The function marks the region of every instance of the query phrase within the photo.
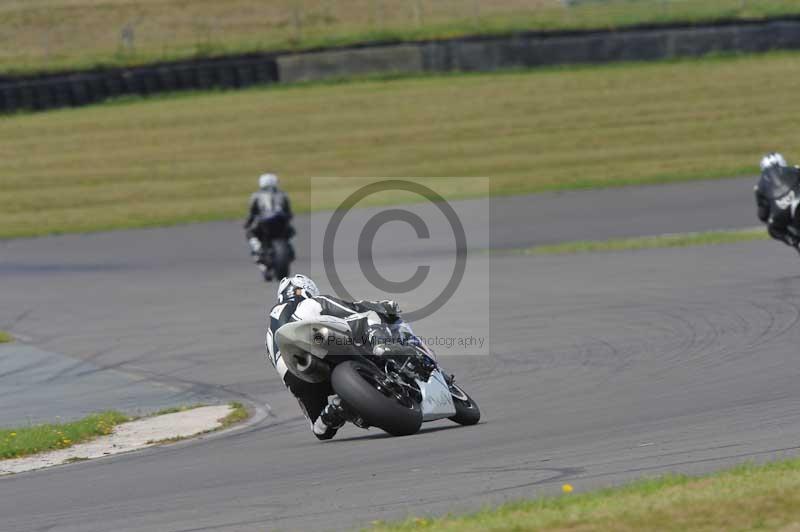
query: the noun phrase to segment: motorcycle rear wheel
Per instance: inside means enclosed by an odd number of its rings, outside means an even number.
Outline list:
[[[275,279],[279,280],[289,276],[289,263],[290,253],[288,241],[281,239],[277,239],[272,242],[272,269]]]
[[[368,425],[377,427],[394,436],[414,435],[420,428],[423,416],[420,404],[411,397],[406,389],[390,380],[381,370],[370,364],[354,361],[345,361],[334,368],[331,378],[332,386],[347,408],[355,412]]]

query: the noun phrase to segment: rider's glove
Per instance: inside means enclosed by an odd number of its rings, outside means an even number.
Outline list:
[[[367,300],[360,300],[354,302],[355,305],[359,305],[365,308],[387,316],[391,318],[398,318],[401,312],[399,305],[396,301],[390,300],[371,301]]]

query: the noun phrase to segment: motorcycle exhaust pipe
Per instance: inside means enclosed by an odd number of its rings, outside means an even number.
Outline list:
[[[330,368],[328,364],[308,353],[294,355],[296,366],[298,371],[316,379],[325,380],[330,376]]]

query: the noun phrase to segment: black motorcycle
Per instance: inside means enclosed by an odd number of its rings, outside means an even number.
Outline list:
[[[289,275],[290,264],[294,259],[294,252],[290,240],[295,234],[287,216],[283,213],[276,213],[260,219],[248,233],[248,237],[258,239],[259,244],[254,251],[255,261],[262,273],[264,280],[268,282],[274,279],[281,279]]]
[[[766,224],[771,236],[776,239],[782,241],[800,252],[800,219],[798,211],[800,204],[800,172],[797,168],[774,166],[763,171],[755,190],[759,219]]]

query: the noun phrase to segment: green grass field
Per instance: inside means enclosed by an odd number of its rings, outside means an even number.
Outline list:
[[[8,343],[13,341],[13,337],[9,334],[3,331],[0,331],[0,344],[4,343]]]
[[[727,471],[699,478],[675,476],[640,481],[624,487],[558,497],[517,502],[463,516],[450,516],[439,519],[418,518],[395,524],[376,523],[370,530],[374,532],[397,532],[422,530],[431,532],[510,531],[544,530],[553,531],[607,531],[632,532],[642,530],[678,531],[693,530],[746,530],[783,531],[796,530],[800,525],[800,459],[760,466],[746,465]]]
[[[224,0],[6,0],[0,4],[0,72],[23,72],[81,68],[103,65],[127,65],[182,58],[257,51],[313,48],[380,40],[436,39],[471,34],[507,34],[515,31],[621,27],[633,24],[715,20],[722,18],[751,18],[800,13],[800,5],[794,0],[615,0],[583,2],[569,8],[558,0]]]
[[[48,424],[15,428],[0,428],[0,459],[7,459],[16,458],[41,452],[66,448],[104,435],[111,434],[115,426],[130,419],[125,415],[114,411],[110,411],[102,413],[91,415],[77,421],[59,424]]]
[[[797,134],[800,55],[786,54],[647,64],[626,64],[514,73],[469,75],[272,88],[187,95],[9,117],[0,120],[0,238],[135,227],[242,217],[258,175],[268,169],[279,173],[299,210],[308,209],[310,176],[404,177],[490,176],[493,194],[514,194],[550,190],[685,180],[757,173],[760,154],[778,148],[796,161],[800,155],[800,138]],[[448,197],[483,194],[452,178]],[[329,207],[335,207],[347,187],[329,190]]]
[[[545,245],[510,251],[505,253],[517,253],[525,255],[552,255],[596,252],[631,251],[646,249],[703,246],[727,244],[771,239],[764,226],[750,229],[669,234],[640,237],[613,239],[601,241],[576,241]]]
[[[232,402],[230,405],[232,409],[230,413],[226,417],[221,420],[220,430],[244,421],[250,417],[250,414],[245,406],[239,402]]]
[[[137,419],[115,411],[107,411],[67,423],[37,425],[15,428],[0,428],[0,460],[16,458],[49,451],[67,448],[112,433],[116,425]],[[206,433],[221,430],[249,419],[249,413],[245,406],[238,402],[231,402],[231,412],[220,420],[220,426]],[[181,412],[204,406],[200,404],[196,405],[165,408],[145,417],[153,417]],[[151,443],[168,443],[188,439],[181,437]]]

